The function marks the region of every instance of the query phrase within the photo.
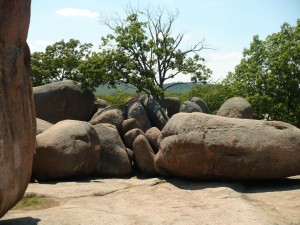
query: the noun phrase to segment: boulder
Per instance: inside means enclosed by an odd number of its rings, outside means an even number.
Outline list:
[[[175,97],[166,97],[164,100],[164,107],[166,108],[168,117],[171,118],[174,114],[179,113],[181,104],[179,98]]]
[[[69,120],[65,120],[57,123],[42,133],[36,136],[36,153],[34,156],[32,177],[40,181],[53,180],[58,180],[67,178],[78,177],[87,175],[91,175],[99,161],[100,153],[100,144],[98,136],[94,128],[90,123],[82,121]]]
[[[145,132],[150,128],[151,128],[151,125],[146,112],[143,106],[140,101],[134,101],[136,102],[132,102],[128,107],[127,113],[126,114],[128,119],[133,118],[135,118],[140,126],[140,129]]]
[[[132,152],[126,149],[118,132],[115,126],[110,124],[104,123],[100,123],[102,124],[93,125],[98,135],[100,141],[101,151],[100,156],[100,160],[97,165],[95,173],[99,176],[104,177],[120,177],[130,175],[132,170],[131,165],[131,161],[130,157],[132,157]]]
[[[95,125],[101,123],[108,123],[113,125],[117,128],[120,133],[122,129],[122,124],[124,119],[122,111],[118,109],[110,107],[106,107],[105,109],[99,109],[96,116],[89,122],[93,125]]]
[[[129,131],[125,133],[124,138],[125,143],[128,148],[132,149],[134,140],[135,140],[137,136],[141,135],[145,135],[145,134],[141,129],[137,128],[130,130]]]
[[[26,41],[28,31],[30,16],[30,0],[19,1],[15,0],[0,0],[0,75],[1,79],[0,86],[0,218],[21,199],[26,189],[31,176],[33,155],[34,151],[36,127],[35,114],[30,74],[30,51]]]
[[[139,124],[135,118],[129,118],[131,119],[127,119],[123,121],[122,126],[122,133],[124,134],[133,129],[138,128],[140,129],[140,125]]]
[[[101,108],[105,108],[110,105],[105,101],[105,100],[97,98],[94,103],[96,107]]]
[[[154,159],[155,155],[152,149],[145,136],[143,135],[139,135],[135,140],[133,144],[133,151],[135,159],[136,162],[138,167],[144,175],[149,176],[155,176],[156,174],[156,172],[154,166]]]
[[[43,132],[47,129],[51,127],[52,126],[54,125],[44,120],[37,118],[36,119],[36,127],[37,125],[36,134],[37,135]]]
[[[74,81],[70,80],[63,80],[65,81],[56,82],[36,87],[33,88],[34,97],[36,110],[36,114],[38,118],[45,120],[51,123],[56,123],[59,121],[68,119],[75,120],[89,121],[94,113],[94,96],[92,92],[88,90],[81,89],[78,83]]]
[[[180,107],[180,112],[190,113],[195,112],[202,112],[202,109],[195,103],[190,101],[186,101],[182,103]]]
[[[207,113],[207,114],[209,113],[209,109],[208,106],[204,100],[198,97],[193,97],[189,100],[192,102],[196,103],[201,109],[203,113]]]
[[[217,115],[220,116],[235,118],[253,119],[253,112],[251,104],[244,98],[240,97],[234,97],[229,99],[220,107],[221,108],[217,111]]]
[[[148,141],[155,153],[157,153],[159,149],[159,146],[158,139],[161,134],[161,132],[158,128],[154,127],[153,127],[149,129],[148,129],[145,134],[145,138],[146,137]]]
[[[169,119],[166,113],[159,103],[152,97],[150,96],[144,96],[143,98],[143,102],[142,102],[144,106],[149,119],[150,123],[152,127],[156,127],[161,130],[165,125]]]
[[[155,158],[155,165],[158,172],[162,175],[173,175],[186,178],[195,179],[212,179],[216,178],[233,179],[269,179],[282,178],[300,174],[300,129],[284,122],[272,121],[266,121],[231,118],[216,116],[200,113],[180,113],[173,116],[163,130],[159,140],[160,144],[160,149]]]

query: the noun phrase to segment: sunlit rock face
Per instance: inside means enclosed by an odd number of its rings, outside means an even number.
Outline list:
[[[23,195],[30,179],[35,141],[36,124],[31,82],[30,75],[30,53],[28,45],[26,43],[30,18],[30,10],[31,0],[25,0],[21,1],[17,0],[0,0],[0,97],[0,218],[19,201]]]

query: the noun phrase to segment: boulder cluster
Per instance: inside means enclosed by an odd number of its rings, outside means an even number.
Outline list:
[[[229,99],[221,106],[216,115],[210,115],[207,104],[201,98],[195,97],[182,103],[176,97],[166,98],[163,107],[150,96],[145,96],[133,98],[127,101],[123,111],[108,105],[104,100],[98,99],[95,105],[93,93],[81,90],[77,83],[73,81],[67,80],[34,88],[34,97],[36,106],[37,118],[36,154],[34,155],[32,177],[40,181],[64,179],[81,176],[120,177],[129,176],[137,169],[146,176],[174,176],[192,179],[213,179],[217,178],[232,179],[267,179],[280,178],[300,174],[300,130],[293,126],[284,122],[252,120],[252,107],[246,99],[239,97]]]

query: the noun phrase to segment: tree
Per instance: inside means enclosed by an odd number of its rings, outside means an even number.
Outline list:
[[[267,115],[270,119],[286,121],[300,127],[300,51],[300,19],[295,27],[285,23],[281,27],[281,31],[270,35],[264,40],[260,40],[258,36],[254,36],[253,41],[250,45],[250,49],[244,49],[242,62],[235,68],[235,73],[229,73],[224,82],[234,86],[242,96],[246,97],[253,106],[255,117],[261,119]]]
[[[200,57],[198,53],[205,48],[202,41],[185,50],[180,49],[184,34],[173,35],[172,31],[172,27],[178,16],[178,11],[174,14],[160,9],[154,12],[148,8],[143,11],[133,10],[127,12],[127,17],[123,20],[119,18],[102,18],[102,23],[111,29],[113,33],[102,38],[103,43],[100,47],[100,51],[92,56],[89,64],[85,65],[85,69],[86,73],[98,78],[103,83],[107,83],[113,86],[122,83],[134,85],[139,91],[151,95],[157,100],[162,103],[164,98],[164,91],[172,86],[180,84],[181,82],[174,83],[170,85],[165,85],[165,83],[180,74],[187,75],[191,75],[191,81],[196,82],[205,82],[212,72],[204,65],[204,58]]]
[[[81,65],[90,57],[92,44],[81,44],[79,40],[70,39],[67,43],[63,40],[55,43],[46,47],[45,52],[36,52],[32,53],[31,57],[32,75],[33,85],[36,86],[46,84],[51,82],[60,81],[65,79],[69,79],[77,81],[86,84],[87,82],[80,70]]]

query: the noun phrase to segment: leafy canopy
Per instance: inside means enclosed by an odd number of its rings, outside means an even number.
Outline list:
[[[83,83],[87,85],[88,81],[82,74],[80,69],[83,63],[90,57],[92,44],[81,44],[79,40],[71,39],[67,42],[63,40],[55,43],[46,47],[45,52],[36,52],[32,53],[31,57],[32,75],[33,85],[36,86],[46,84],[52,82],[61,81],[65,79],[69,79],[77,81]]]
[[[264,40],[260,40],[258,36],[254,36],[249,48],[244,50],[242,59],[240,63],[235,69],[235,73],[229,73],[225,80],[225,84],[232,85],[236,93],[247,98],[254,108],[255,117],[260,119],[267,116],[271,119],[285,121],[293,124],[299,127],[300,125],[300,37],[300,19],[294,27],[286,23],[281,26],[281,31],[270,35]]]
[[[91,79],[96,79],[103,84],[107,83],[112,86],[120,83],[131,84],[135,86],[139,91],[154,96],[158,101],[162,102],[164,97],[164,91],[170,87],[181,82],[163,86],[168,81],[180,74],[191,76],[191,81],[196,82],[205,82],[212,72],[204,65],[204,59],[197,53],[205,48],[202,41],[185,50],[181,50],[180,48],[184,35],[180,33],[174,36],[172,29],[174,22],[178,16],[178,12],[174,14],[161,10],[153,11],[148,8],[143,11],[131,10],[127,15],[125,19],[115,18],[102,18],[102,23],[111,29],[112,33],[102,38],[102,44],[98,53],[93,54],[84,67],[85,73],[90,75]]]

